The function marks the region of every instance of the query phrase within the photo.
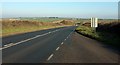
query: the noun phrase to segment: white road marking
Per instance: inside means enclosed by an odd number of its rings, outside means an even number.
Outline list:
[[[0,50],[10,47],[12,46],[6,46],[1,49]]]
[[[65,40],[66,42],[66,39]]]
[[[72,33],[72,32],[67,36],[69,37]]]
[[[3,46],[5,47],[0,48],[0,50],[2,50],[16,45],[26,42],[39,37],[44,36],[53,32],[56,32],[56,30],[51,32],[50,32],[39,35],[35,36],[36,37],[29,38],[25,40],[23,40],[19,42],[15,43],[10,43]],[[58,31],[59,30],[57,30],[57,31]]]
[[[3,49],[1,48],[0,48],[1,51]]]
[[[52,54],[48,57],[47,61],[51,59],[53,56],[53,54]]]
[[[43,35],[38,35],[35,37],[39,37]]]
[[[48,57],[47,61],[51,59],[53,56],[53,54],[52,54]],[[67,37],[65,40],[68,38],[69,38],[69,36],[73,33],[71,32]],[[56,51],[59,50],[60,47],[58,47],[57,46]],[[52,31],[55,32],[59,30],[54,30],[56,31]],[[63,43],[62,41],[61,46]]]
[[[67,38],[63,40],[66,41],[72,33],[72,32],[67,36]],[[61,46],[63,43],[62,41]]]
[[[68,38],[68,37],[67,36],[67,38]]]
[[[55,32],[57,31],[53,31],[53,33]]]
[[[4,47],[0,48],[0,50],[2,50],[16,45],[26,42],[39,37],[44,36],[48,34],[53,33],[60,30],[60,29],[56,30],[55,30],[51,32],[45,33],[44,34],[35,36],[36,37],[29,38],[25,40],[19,41],[21,42],[7,44],[8,45],[4,45]],[[72,32],[68,35],[70,36],[70,35]],[[63,43],[62,41],[61,46]],[[67,38],[68,38],[68,37],[67,36]],[[66,40],[66,39],[65,38],[65,40]],[[58,49],[59,49],[59,48],[58,47]]]
[[[74,31],[73,31],[69,34],[71,35]]]
[[[8,45],[3,45],[6,46]]]
[[[14,44],[12,43],[8,43],[10,44],[4,45],[4,47],[11,46]]]
[[[59,50],[60,47],[57,47],[56,51]]]
[[[61,46],[63,43],[62,41]]]
[[[12,43],[7,46],[12,46],[14,44]]]

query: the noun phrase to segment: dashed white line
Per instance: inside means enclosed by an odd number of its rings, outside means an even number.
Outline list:
[[[72,31],[70,34],[72,34],[74,32]]]
[[[66,40],[67,39],[63,40],[66,41]]]
[[[47,61],[51,59],[53,56],[53,54],[52,54],[48,57]],[[60,47],[58,47],[57,46],[56,51],[59,50]],[[69,37],[72,32],[71,32],[65,40],[68,38],[69,38]],[[63,43],[62,41],[61,46]],[[53,32],[55,32],[54,30]]]
[[[56,51],[59,50],[60,47],[58,47],[57,46]]]
[[[67,38],[68,38],[68,37],[67,36]]]
[[[47,61],[51,59],[53,56],[53,54],[52,54],[48,57]]]
[[[63,43],[62,41],[61,46]]]
[[[72,32],[67,36],[69,37],[72,33]]]
[[[51,59],[53,56],[53,54],[52,54],[48,57],[47,61]],[[71,32],[64,41],[68,38],[69,38],[69,36],[73,33]],[[59,50],[60,47],[58,47],[57,46],[56,51]],[[59,30],[54,30],[56,31],[52,31],[55,32]],[[63,43],[62,41],[61,46]]]

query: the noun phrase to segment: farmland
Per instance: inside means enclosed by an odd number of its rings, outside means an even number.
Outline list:
[[[59,27],[68,26],[74,25],[74,21],[69,19],[63,18],[39,18],[41,19],[37,18],[36,19],[32,18],[20,18],[22,19],[18,18],[20,19],[16,18],[12,19],[14,18],[10,19],[4,19],[1,21],[0,22],[1,24],[2,22],[2,35],[0,36],[7,36],[17,34],[30,32],[40,30],[46,29]]]
[[[52,22],[62,20],[66,20],[70,19],[71,21],[71,18],[64,18],[52,17],[19,17],[21,18],[17,18],[15,19],[25,20],[32,21],[45,22]]]

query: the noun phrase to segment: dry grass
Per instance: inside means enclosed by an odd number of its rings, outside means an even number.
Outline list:
[[[2,35],[0,36],[5,36],[17,34],[22,33],[34,31],[39,30],[45,29],[58,27],[62,27],[68,25],[72,25],[70,22],[71,22],[70,20],[69,23],[66,23],[68,24],[62,22],[62,21],[58,23],[48,22],[41,22],[33,21],[21,20],[23,21],[19,20],[15,20],[13,21],[5,19],[1,21],[0,22],[1,24],[2,22]],[[65,21],[63,22],[68,22],[68,21]]]

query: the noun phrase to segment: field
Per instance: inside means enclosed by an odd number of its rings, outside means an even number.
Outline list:
[[[25,20],[21,19],[23,20],[14,19],[16,20],[12,19],[4,19],[1,21],[0,22],[1,24],[2,22],[2,35],[0,36],[7,36],[17,34],[30,32],[40,30],[46,29],[59,27],[68,26],[74,25],[74,21],[72,20],[66,20],[68,19],[62,20],[63,19],[60,20],[56,19],[58,20],[54,19],[53,21],[53,17],[50,21],[50,19],[46,19],[46,20],[47,21],[43,22],[32,20],[28,19],[30,20],[25,19],[27,20],[23,19]],[[48,21],[50,22],[47,22]]]
[[[105,20],[100,20],[99,23],[99,25],[96,29],[95,31],[95,29],[90,27],[90,22],[85,22],[80,25],[76,30],[77,32],[85,36],[98,40],[106,44],[114,46],[119,48],[120,44],[119,42],[120,38],[120,34],[119,36],[120,30],[120,22],[119,22],[116,20],[111,20],[113,21],[107,20],[109,21]]]
[[[20,18],[15,18],[18,19],[23,20],[32,21],[45,22],[52,22],[62,20],[70,20],[68,19],[72,20],[69,18],[64,18],[52,17],[24,17]]]

